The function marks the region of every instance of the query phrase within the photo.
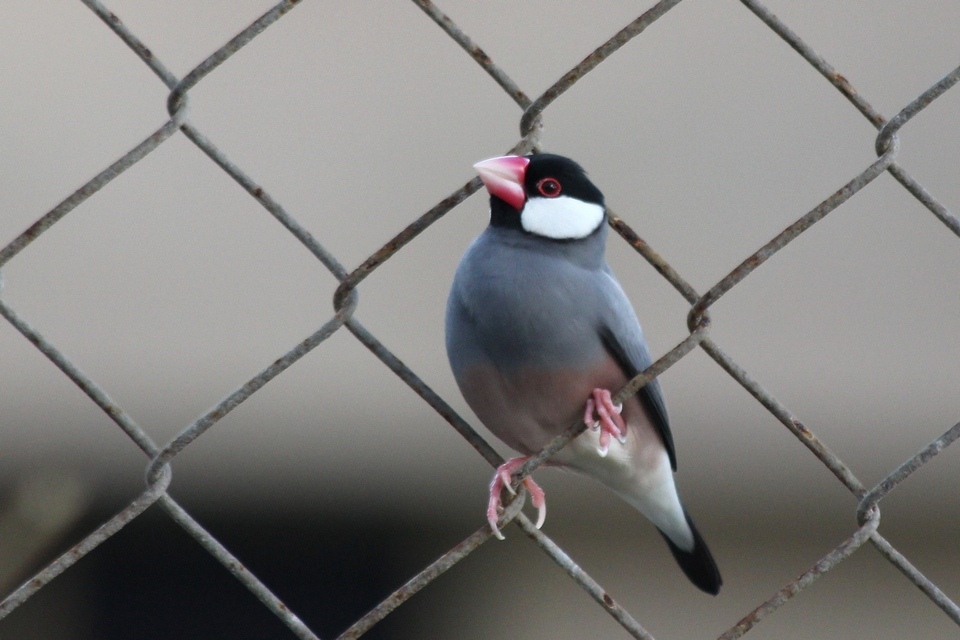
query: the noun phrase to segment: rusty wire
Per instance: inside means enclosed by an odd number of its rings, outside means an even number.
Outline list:
[[[343,326],[430,405],[494,467],[503,461],[493,448],[439,396],[355,318],[360,283],[417,236],[480,188],[479,178],[467,182],[415,220],[350,272],[304,227],[187,119],[189,92],[222,63],[295,7],[299,0],[279,2],[179,80],[100,0],[81,0],[168,86],[168,122],[44,215],[0,251],[0,269],[67,214],[178,132],[182,132],[315,256],[340,282],[334,296],[334,316],[164,445],[158,446],[108,394],[0,298],[0,314],[72,381],[149,457],[144,492],[0,602],[0,620],[97,546],[156,503],[245,586],[300,639],[318,638],[291,610],[166,492],[172,481],[171,461],[228,413]],[[881,499],[960,435],[960,422],[869,489],[798,417],[723,351],[710,335],[709,307],[787,245],[884,172],[888,172],[947,227],[960,237],[960,220],[896,163],[899,147],[897,132],[925,107],[960,81],[960,67],[954,69],[887,121],[851,84],[793,31],[756,0],[740,1],[836,88],[878,131],[875,143],[878,159],[785,229],[701,295],[623,220],[611,212],[609,225],[689,302],[689,335],[618,391],[618,398],[626,398],[699,346],[773,415],[854,495],[858,527],[832,550],[719,636],[737,639],[868,541],[959,626],[960,609],[878,532]],[[429,0],[412,1],[477,62],[519,107],[520,139],[510,152],[525,153],[538,148],[543,113],[556,98],[681,1],[661,0],[600,46],[533,100],[449,17]],[[523,490],[500,518],[503,525],[512,521],[633,637],[648,640],[653,637],[558,545],[522,515]],[[341,638],[357,638],[491,537],[486,524],[412,578],[342,634]],[[517,483],[583,430],[583,423],[573,425],[524,465],[513,477]]]

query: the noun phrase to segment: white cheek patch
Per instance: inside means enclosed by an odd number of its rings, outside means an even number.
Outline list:
[[[588,203],[568,196],[560,196],[555,198],[532,197],[528,199],[521,213],[521,224],[524,231],[553,239],[579,239],[590,235],[603,222],[604,208],[598,204]]]

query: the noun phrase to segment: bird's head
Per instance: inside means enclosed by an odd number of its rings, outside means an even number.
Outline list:
[[[580,165],[565,157],[552,154],[532,154],[528,156],[505,156],[485,160],[473,165],[491,196],[491,225],[520,229],[531,234],[555,240],[572,240],[581,239],[593,234],[606,218],[603,195],[589,179]]]

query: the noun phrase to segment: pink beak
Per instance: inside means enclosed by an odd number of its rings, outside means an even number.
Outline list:
[[[525,172],[530,161],[528,158],[517,156],[503,156],[482,161],[473,165],[490,194],[503,200],[519,211],[523,208],[526,198],[524,187]]]

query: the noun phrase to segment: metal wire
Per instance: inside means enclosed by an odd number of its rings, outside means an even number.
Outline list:
[[[353,271],[349,271],[292,216],[187,119],[188,93],[225,61],[293,9],[300,0],[281,1],[180,79],[170,72],[154,53],[99,0],[82,0],[168,87],[167,107],[171,118],[157,131],[98,174],[0,250],[0,269],[77,207],[178,132],[194,143],[316,257],[341,282],[333,297],[335,315],[163,446],[157,445],[111,397],[1,298],[0,314],[87,395],[148,457],[144,492],[0,602],[0,620],[155,503],[196,540],[300,639],[317,639],[316,635],[269,589],[166,492],[172,481],[171,461],[232,410],[343,326],[444,418],[494,467],[503,461],[493,448],[456,412],[354,317],[361,283],[411,241],[480,188],[479,178],[464,184],[412,222]],[[887,121],[850,83],[783,22],[756,0],[741,0],[744,5],[835,87],[878,131],[875,143],[878,159],[748,257],[701,295],[622,219],[611,212],[609,225],[674,287],[689,304],[688,336],[618,391],[618,399],[628,397],[699,346],[789,430],[855,496],[858,527],[834,549],[723,633],[720,638],[739,638],[801,591],[869,542],[954,622],[960,625],[960,608],[879,533],[880,503],[887,494],[960,436],[960,422],[870,489],[801,420],[726,353],[710,335],[709,307],[782,249],[886,171],[958,237],[960,220],[897,163],[900,144],[897,133],[918,113],[960,81],[960,67],[951,71]],[[577,82],[681,1],[661,0],[609,39],[533,100],[448,16],[429,0],[412,1],[464,50],[520,106],[520,138],[511,151],[522,154],[538,148],[543,113],[561,94],[576,87]],[[525,495],[519,482],[584,429],[583,423],[573,425],[530,460],[513,476],[520,495],[507,507],[500,524],[513,522],[633,637],[648,640],[653,637],[558,545],[521,514]],[[492,536],[486,524],[412,578],[340,636],[356,639]]]

